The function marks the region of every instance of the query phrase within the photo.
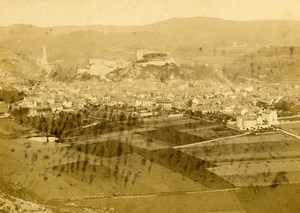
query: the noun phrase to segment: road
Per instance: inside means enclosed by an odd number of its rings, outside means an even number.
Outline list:
[[[293,137],[298,138],[296,139],[300,140],[300,136],[293,133],[289,132],[285,130],[280,129],[280,131]]]
[[[178,149],[192,147],[199,145],[201,145],[217,141],[219,141],[227,139],[235,138],[244,136],[249,134],[251,134],[247,132],[239,135],[229,136],[226,137],[213,139],[201,142],[200,142],[189,144],[177,146],[175,146],[172,148]]]

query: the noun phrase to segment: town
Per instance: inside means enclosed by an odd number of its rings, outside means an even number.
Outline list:
[[[88,213],[147,212],[224,212],[249,213],[266,212],[299,212],[300,206],[298,199],[300,180],[300,41],[298,37],[300,22],[270,20],[242,21],[201,17],[188,18],[173,18],[150,24],[125,26],[98,25],[41,27],[33,25],[13,25],[0,27],[0,212],[84,212]],[[75,12],[77,17],[92,3],[86,3]],[[142,20],[148,8],[144,8],[135,20]]]
[[[107,81],[105,76],[112,71],[129,66],[149,66],[154,65],[160,67],[174,62],[173,58],[166,58],[167,54],[150,52],[143,55],[143,51],[139,50],[136,53],[136,60],[132,62],[128,61],[106,61],[102,59],[90,59],[88,69],[78,69],[78,77],[71,82],[58,82],[49,78],[45,81],[37,81],[30,84],[18,83],[17,79],[2,82],[2,90],[7,89],[23,94],[23,99],[11,104],[5,104],[2,98],[2,115],[7,116],[16,114],[20,111],[26,112],[25,117],[57,117],[62,113],[76,113],[85,111],[91,107],[103,108],[103,106],[115,109],[118,113],[123,112],[127,119],[129,114],[134,115],[139,119],[147,117],[170,116],[185,114],[193,115],[199,113],[205,118],[211,117],[214,122],[220,116],[218,121],[240,130],[259,130],[279,124],[278,118],[289,116],[298,116],[297,108],[293,110],[292,107],[300,105],[297,81],[278,85],[261,82],[243,82],[235,85],[227,79],[213,80],[186,80],[170,78],[166,84],[155,78],[145,79],[126,79],[120,82]],[[46,70],[46,77],[53,68],[47,65],[47,53],[44,45],[42,61],[46,64],[40,67]],[[101,79],[93,78],[86,80],[79,79],[85,74],[92,76],[99,76]],[[216,67],[209,67],[208,72],[216,73]],[[93,123],[96,119],[89,119],[87,125]],[[137,85],[143,85],[142,89]],[[107,116],[106,120],[111,119]]]

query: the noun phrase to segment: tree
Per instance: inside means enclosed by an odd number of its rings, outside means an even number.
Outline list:
[[[267,109],[269,106],[267,102],[262,101],[258,101],[256,104],[256,106],[261,107],[259,108]]]
[[[289,52],[291,60],[292,60],[292,65],[293,63],[293,59],[294,47],[292,46],[290,47],[289,48]]]
[[[275,108],[276,110],[289,111],[290,109],[294,104],[291,102],[283,101],[278,102],[275,106]]]
[[[19,109],[13,109],[12,114],[16,119],[21,120],[22,117],[27,116],[28,112],[29,114],[29,109],[27,108],[21,108]]]
[[[226,54],[226,52],[224,48],[222,51],[222,55],[225,56]]]
[[[254,63],[252,61],[250,64],[251,74],[252,79],[254,76]]]
[[[188,107],[192,107],[193,102],[192,101],[190,98],[187,104],[188,104]]]
[[[287,177],[287,172],[285,171],[279,171],[281,172],[277,172],[275,177],[272,182],[272,185],[270,186],[275,187],[279,184],[288,183],[289,181],[289,179]]]

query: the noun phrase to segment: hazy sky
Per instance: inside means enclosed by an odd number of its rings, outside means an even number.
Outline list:
[[[300,20],[300,0],[0,0],[0,25],[6,25],[23,23],[44,26],[69,25],[82,25],[99,24],[122,25],[136,25],[147,24],[175,17],[193,17],[198,16],[215,17],[234,20],[280,19],[291,19]]]

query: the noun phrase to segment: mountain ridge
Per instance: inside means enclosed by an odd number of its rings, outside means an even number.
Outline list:
[[[59,60],[64,62],[56,65],[59,70],[64,70],[65,74],[74,76],[77,69],[85,67],[88,59],[92,58],[115,59],[119,58],[128,59],[134,57],[134,51],[138,49],[145,49],[159,51],[165,51],[177,54],[173,57],[184,59],[188,58],[192,55],[196,58],[202,57],[201,61],[205,61],[206,57],[213,57],[216,51],[220,58],[226,52],[222,52],[225,47],[232,47],[234,43],[239,43],[246,44],[253,49],[266,46],[300,46],[300,27],[300,21],[278,20],[241,21],[227,20],[217,18],[201,17],[195,17],[191,18],[173,18],[151,24],[140,26],[120,26],[102,25],[80,26],[39,27],[31,25],[14,25],[6,27],[0,27],[0,48],[9,50],[27,56],[30,61],[34,64],[38,56],[42,55],[42,49],[45,43],[47,49],[49,61],[55,61]],[[203,49],[202,53],[199,49]]]

